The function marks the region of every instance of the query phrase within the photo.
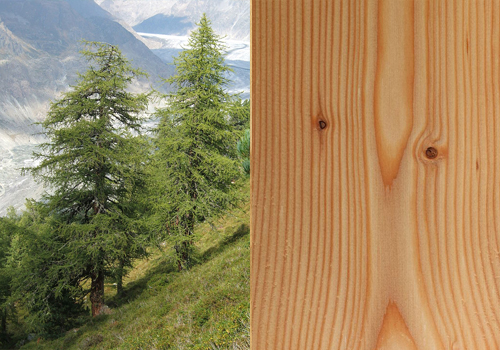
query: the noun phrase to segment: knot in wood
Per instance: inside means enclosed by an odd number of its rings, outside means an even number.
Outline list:
[[[429,159],[434,159],[438,156],[438,152],[436,148],[432,147],[428,147],[425,152],[426,157]]]
[[[327,125],[325,121],[322,120],[320,121],[319,122],[320,129],[325,129]]]

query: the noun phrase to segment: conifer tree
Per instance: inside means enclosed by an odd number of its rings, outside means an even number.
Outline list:
[[[243,100],[237,96],[231,104],[229,112],[229,122],[234,128],[241,138],[245,132],[245,130],[250,128],[250,100],[247,99]]]
[[[8,267],[12,276],[11,287],[12,291],[11,302],[18,306],[24,311],[23,323],[27,331],[35,333],[40,336],[48,338],[57,337],[63,332],[76,325],[79,317],[84,313],[83,300],[85,294],[81,283],[86,277],[68,261],[71,247],[67,238],[60,234],[60,223],[56,215],[50,215],[49,208],[45,203],[28,200],[26,204],[26,210],[16,219],[17,233],[13,238],[9,253]]]
[[[13,305],[9,300],[12,290],[11,286],[12,272],[7,263],[12,240],[17,231],[15,210],[10,206],[8,214],[6,217],[0,217],[0,346],[2,345],[2,341],[4,341],[8,338],[7,333],[7,318],[9,309],[11,309]]]
[[[99,315],[104,302],[104,277],[112,272],[115,262],[139,255],[144,252],[136,237],[140,229],[129,206],[131,194],[140,182],[140,170],[144,155],[139,152],[146,149],[134,134],[141,131],[141,116],[147,106],[148,98],[147,94],[132,94],[126,90],[130,83],[144,73],[132,68],[116,46],[103,43],[85,42],[85,49],[81,52],[91,65],[85,73],[80,75],[77,84],[59,100],[51,104],[46,120],[41,124],[49,141],[41,145],[41,151],[33,154],[40,164],[27,170],[52,189],[44,198],[54,219],[58,221],[56,236],[65,243],[65,263],[91,281],[90,298],[92,305],[92,315]]]
[[[160,122],[156,135],[156,149],[155,160],[156,174],[152,197],[156,196],[154,211],[158,227],[173,241],[177,254],[179,270],[190,265],[190,261],[194,227],[196,223],[221,215],[238,201],[236,181],[240,178],[241,174],[236,161],[236,135],[229,119],[228,113],[232,97],[226,90],[228,83],[227,73],[231,70],[224,62],[224,47],[219,36],[215,34],[210,25],[210,21],[203,15],[196,29],[191,33],[187,48],[175,59],[176,75],[166,80],[175,88],[175,92],[167,96],[168,107],[159,111]]]
[[[237,150],[242,162],[242,166],[244,170],[247,175],[250,175],[250,129],[245,129],[244,134],[240,139],[237,144]]]

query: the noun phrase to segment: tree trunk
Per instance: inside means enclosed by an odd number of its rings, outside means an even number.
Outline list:
[[[104,305],[104,274],[102,270],[97,273],[93,273],[91,276],[91,286],[90,297],[92,313],[93,317],[100,314]]]
[[[7,332],[7,327],[6,329],[7,321],[7,308],[5,305],[2,310],[1,323],[1,332],[4,334],[8,333]]]
[[[119,264],[116,275],[117,291],[117,296],[119,297],[123,295],[123,278],[124,264],[123,260],[120,259]]]
[[[182,253],[181,258],[183,262],[187,269],[189,268],[190,264],[190,256],[189,252],[191,243],[190,241],[186,241],[182,242]]]
[[[186,269],[190,269],[191,252],[190,252],[192,244],[192,239],[188,239],[187,237],[191,236],[193,232],[194,228],[194,214],[190,214],[188,218],[188,227],[185,232],[186,237],[181,246],[181,260],[184,264],[186,267]]]
[[[178,258],[178,269],[179,273],[183,268],[183,265],[189,268],[190,262],[190,249],[193,243],[192,239],[187,239],[187,237],[191,236],[194,230],[194,210],[192,214],[187,214],[186,219],[186,223],[187,227],[184,234],[186,236],[182,242],[174,247]],[[197,198],[195,194],[193,198]]]
[[[176,248],[176,252],[178,257],[178,272],[182,271],[183,267],[189,268],[190,262],[190,248],[192,244],[191,240],[186,240],[180,243],[180,245]],[[186,235],[190,235],[187,232]]]
[[[178,261],[178,272],[182,271],[184,266],[187,268],[189,267],[189,257],[190,259],[189,253],[189,249],[190,245],[188,241],[183,241],[176,248],[175,247],[178,258],[177,263]]]

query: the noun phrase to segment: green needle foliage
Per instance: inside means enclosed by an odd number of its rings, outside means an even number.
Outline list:
[[[11,285],[13,290],[12,301],[26,311],[23,321],[26,330],[47,338],[56,337],[69,328],[75,325],[84,312],[83,303],[84,293],[80,283],[83,278],[82,274],[76,270],[68,258],[69,249],[68,240],[58,233],[60,224],[54,215],[49,215],[47,206],[40,202],[28,201],[26,209],[17,221],[17,233],[12,241],[9,266],[11,271],[12,279]]]
[[[245,130],[250,128],[250,100],[246,99],[247,100],[242,100],[237,96],[231,104],[229,112],[230,117],[229,122],[234,128],[238,134],[242,135],[245,131]]]
[[[250,129],[246,129],[243,136],[241,138],[238,142],[237,145],[237,149],[238,153],[242,160],[242,166],[246,174],[249,175],[250,173]]]
[[[188,267],[191,263],[194,226],[199,222],[219,216],[239,201],[238,182],[242,175],[238,166],[235,147],[237,135],[229,121],[229,111],[233,97],[224,90],[229,82],[226,73],[231,70],[224,62],[224,47],[219,36],[215,34],[210,25],[210,21],[203,15],[196,30],[191,33],[187,48],[175,59],[176,75],[165,81],[176,87],[175,93],[166,96],[168,107],[158,111],[160,123],[156,131],[156,148],[154,164],[155,168],[153,180],[154,216],[157,232],[161,233],[160,238],[168,237],[174,244],[177,254],[179,269]]]
[[[58,265],[74,277],[72,281],[79,281],[83,278],[91,280],[90,295],[93,316],[99,314],[104,302],[104,277],[115,273],[116,265],[142,255],[144,251],[140,238],[141,228],[136,219],[132,196],[141,188],[143,180],[142,165],[148,149],[137,133],[141,132],[142,114],[148,106],[148,94],[133,94],[125,91],[131,82],[144,73],[132,68],[116,46],[103,43],[85,42],[85,49],[81,52],[91,65],[85,73],[80,75],[78,83],[59,100],[52,104],[45,121],[41,123],[49,141],[41,145],[41,151],[33,155],[39,162],[37,166],[26,169],[52,189],[45,197],[44,201],[52,218],[51,227],[52,239],[62,243],[65,254]]]
[[[11,207],[7,216],[5,217],[0,217],[0,346],[8,340],[7,327],[8,316],[14,311],[14,306],[10,299],[12,288],[12,269],[10,269],[8,264],[9,254],[13,237],[17,234],[18,230],[16,223],[16,217],[14,209]]]

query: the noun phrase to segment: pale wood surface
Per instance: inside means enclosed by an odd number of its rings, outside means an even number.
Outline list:
[[[251,336],[253,350],[380,349],[454,349],[500,349],[500,1],[325,0],[252,0],[252,129]]]

